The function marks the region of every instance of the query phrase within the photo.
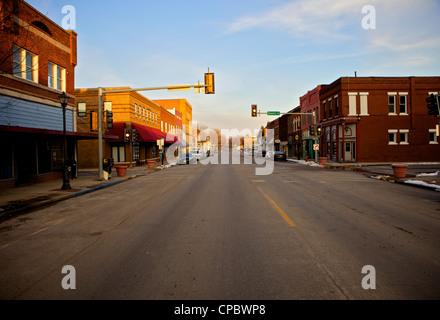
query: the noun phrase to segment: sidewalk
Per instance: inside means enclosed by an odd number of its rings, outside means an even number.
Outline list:
[[[436,191],[440,191],[440,162],[424,163],[404,163],[408,165],[406,176],[407,177],[399,179],[394,177],[391,165],[396,163],[342,163],[327,161],[325,165],[321,165],[309,160],[307,163],[303,160],[287,159],[290,161],[299,163],[305,165],[317,166],[329,169],[342,170],[349,170],[362,173],[374,179],[378,179],[394,183],[401,183],[410,186],[422,187]]]
[[[26,211],[34,209],[57,202],[110,186],[141,176],[147,175],[161,169],[161,164],[157,162],[154,169],[150,169],[146,166],[128,168],[125,176],[121,177],[117,176],[116,170],[112,169],[111,179],[98,181],[98,169],[87,169],[79,170],[78,177],[70,180],[71,190],[61,190],[63,183],[62,179],[59,179],[47,182],[31,184],[7,189],[0,192],[0,223],[5,220],[26,210]]]

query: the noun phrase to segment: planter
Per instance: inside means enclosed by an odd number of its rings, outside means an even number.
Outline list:
[[[319,158],[319,162],[321,165],[325,165],[326,163],[327,157],[319,157],[318,160]]]
[[[403,165],[393,164],[392,167],[395,179],[396,178],[405,178],[407,170],[408,165]]]
[[[126,173],[128,166],[124,165],[117,165],[116,167],[115,165],[116,172],[117,170],[117,174],[119,177],[123,177],[127,174]]]
[[[149,169],[154,168],[155,164],[156,161],[154,160],[147,160],[147,165]]]

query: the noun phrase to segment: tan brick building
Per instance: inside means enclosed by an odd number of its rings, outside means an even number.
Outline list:
[[[193,137],[192,118],[192,107],[189,102],[185,99],[166,99],[162,100],[152,100],[161,106],[165,109],[175,114],[177,118],[177,127],[181,122],[181,130],[184,130],[184,135],[182,132],[182,137],[189,143]]]

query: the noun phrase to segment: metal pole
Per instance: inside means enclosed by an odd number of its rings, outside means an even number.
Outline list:
[[[98,180],[103,180],[103,148],[102,144],[103,140],[102,131],[102,87],[99,87],[98,90],[98,163],[99,161],[98,166],[99,170],[98,175]]]
[[[317,144],[317,133],[316,120],[316,116],[315,111],[313,111],[313,115],[314,121],[313,120],[314,126],[314,136],[313,141],[314,139],[314,144]],[[318,163],[318,151],[319,150],[315,149],[315,162]]]
[[[63,146],[64,151],[63,172],[63,184],[61,189],[64,190],[71,190],[71,189],[67,167],[67,148],[66,127],[66,103],[62,103],[63,115]]]

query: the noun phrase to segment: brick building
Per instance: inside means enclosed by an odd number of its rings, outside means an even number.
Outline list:
[[[438,93],[440,89],[440,77],[342,77],[320,90],[320,115],[322,128],[321,145],[321,155],[335,161],[344,162],[356,161],[361,162],[419,162],[440,161],[440,148],[438,138],[435,134],[435,129],[440,120],[428,114],[426,99],[430,93]]]
[[[281,140],[280,139],[280,118],[277,118],[269,122],[267,122],[265,129],[268,130],[273,130],[274,138],[274,145],[273,150],[275,151],[279,151],[280,149],[280,144]]]
[[[287,112],[290,113],[287,118],[287,137],[288,143],[286,156],[291,158],[295,157],[299,159],[301,158],[302,150],[302,139],[300,139],[301,135],[301,115],[292,115],[291,113],[300,113],[300,106],[299,106]]]
[[[313,125],[315,120],[312,115],[315,111],[316,123],[319,123],[320,119],[320,93],[323,88],[325,88],[325,85],[319,85],[300,97],[300,113],[310,113],[310,115],[301,115],[301,129],[302,151],[303,158],[307,157],[309,159],[315,159],[315,152],[312,146],[316,143],[315,136],[310,135],[310,126]]]
[[[74,78],[77,61],[77,34],[70,30],[65,30],[25,2],[20,0],[2,0],[0,5],[0,146],[2,153],[0,160],[0,187],[8,187],[24,183],[60,178],[63,168],[63,114],[59,96],[64,90],[70,98],[66,110],[67,151],[69,160],[76,159],[76,140],[81,139],[88,139],[94,136],[76,132],[76,123],[74,115]]]
[[[164,138],[166,144],[175,143],[176,139],[173,133],[176,129],[175,115],[165,110],[158,104],[148,99],[138,92],[133,91],[112,93],[111,90],[126,90],[130,87],[118,87],[116,88],[105,88],[102,98],[103,126],[103,158],[112,158],[115,164],[124,164],[143,165],[149,159],[159,160],[160,155],[157,145],[157,140]],[[77,116],[78,130],[86,132],[96,132],[98,126],[97,122],[98,116],[98,88],[77,88],[75,92],[78,111]],[[78,168],[98,168],[98,141],[81,141],[78,145]],[[113,122],[112,128],[106,129],[106,111],[111,111]],[[129,139],[125,138],[126,129],[129,133]],[[134,129],[136,139],[132,138]]]

